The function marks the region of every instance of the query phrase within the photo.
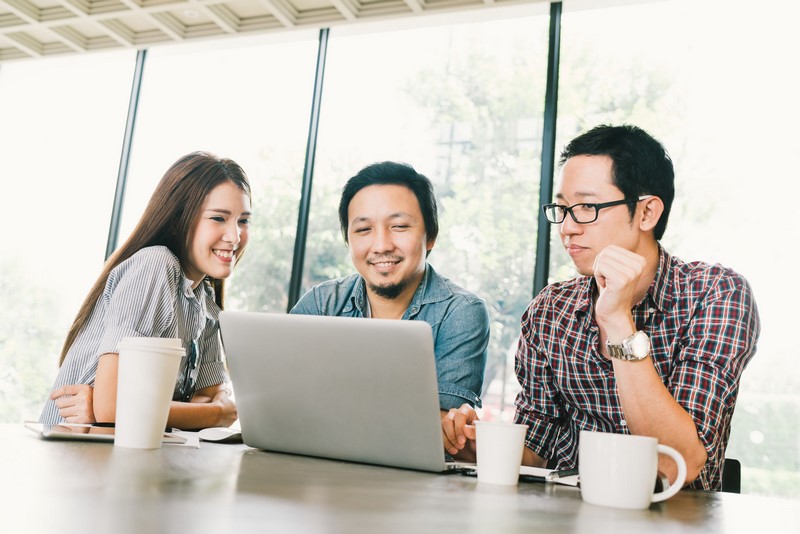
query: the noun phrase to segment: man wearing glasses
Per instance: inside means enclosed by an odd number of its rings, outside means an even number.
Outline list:
[[[599,126],[571,141],[562,152],[560,181],[555,203],[542,206],[547,220],[558,228],[560,240],[579,272],[579,277],[547,286],[531,303],[522,318],[515,370],[522,389],[517,399],[516,421],[528,425],[523,464],[562,469],[576,468],[580,430],[652,436],[679,451],[686,460],[691,487],[718,490],[721,486],[721,470],[742,371],[754,353],[761,325],[751,289],[744,277],[724,267],[699,262],[685,263],[662,248],[659,241],[663,236],[674,196],[674,173],[671,159],[662,145],[641,129],[631,126]],[[464,425],[475,419],[474,411],[456,415],[451,432],[454,439],[475,437],[473,429]],[[660,458],[659,470],[674,481],[677,469],[672,461]]]

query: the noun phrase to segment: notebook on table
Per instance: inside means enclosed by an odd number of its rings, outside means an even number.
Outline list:
[[[258,449],[434,472],[457,469],[465,465],[446,462],[441,434],[437,381],[431,327],[423,321],[409,321],[224,311],[220,315],[221,333],[236,399],[244,444]]]

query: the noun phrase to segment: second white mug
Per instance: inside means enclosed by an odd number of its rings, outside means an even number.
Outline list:
[[[586,431],[581,431],[579,447],[579,471],[582,500],[592,504],[629,509],[645,509],[653,502],[663,501],[675,495],[682,487],[686,479],[686,464],[680,453],[669,446],[658,444],[658,440],[653,437]],[[658,454],[666,454],[676,462],[678,469],[677,477],[673,484],[665,491],[654,493],[658,467]]]

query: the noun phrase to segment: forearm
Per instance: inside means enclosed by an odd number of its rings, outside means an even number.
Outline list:
[[[228,426],[235,420],[236,414],[235,407],[229,399],[220,399],[218,395],[226,390],[223,383],[196,391],[191,403],[171,401],[170,408],[168,426],[187,430],[203,428],[214,426]],[[118,355],[113,353],[101,355],[98,365],[93,398],[93,410],[97,422],[116,422],[116,394],[118,374]]]
[[[170,406],[168,421],[168,426],[188,430],[198,429],[219,426],[230,426],[238,416],[235,405],[229,396],[229,392],[225,383],[207,387],[197,391],[190,402],[181,402],[173,401]]]
[[[542,468],[546,467],[547,460],[541,457],[535,453],[526,446],[523,451],[522,465]]]
[[[696,426],[691,416],[674,398],[664,385],[654,367],[651,357],[638,361],[624,361],[614,360],[614,371],[617,382],[617,390],[627,425],[632,434],[656,437],[660,443],[674,448],[680,452],[687,464],[687,484],[695,479],[703,468],[707,459],[707,453],[698,435]],[[659,470],[666,475],[673,482],[677,474],[677,467],[671,459],[659,456]]]
[[[606,340],[617,344],[637,330],[630,312],[625,313],[597,319],[601,334],[601,351],[612,363],[617,384],[617,391],[627,426],[632,434],[656,437],[660,443],[676,449],[685,459],[687,466],[686,484],[697,478],[707,459],[707,454],[703,445],[699,438],[695,424],[688,412],[677,402],[664,384],[653,363],[652,356],[648,356],[641,360],[625,361],[609,357],[608,350],[605,345]],[[659,455],[659,470],[666,475],[671,482],[675,480],[677,475],[677,467],[672,460]]]
[[[93,410],[95,418],[97,422],[115,422],[117,381],[118,371],[118,354],[114,353],[108,353],[100,356],[96,373],[93,400]]]
[[[177,428],[184,430],[192,430],[217,426],[220,426],[219,422],[222,414],[221,406],[211,403],[210,399],[206,402],[185,402],[171,401],[167,426]]]

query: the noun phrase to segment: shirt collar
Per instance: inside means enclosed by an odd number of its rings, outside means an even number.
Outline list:
[[[452,297],[452,291],[448,286],[443,277],[436,272],[430,264],[426,264],[425,272],[422,279],[413,296],[408,308],[404,315],[404,319],[417,314],[423,305],[442,301]],[[343,311],[345,313],[354,309],[358,309],[362,316],[366,316],[367,307],[366,283],[363,277],[359,277],[358,281],[346,307]]]
[[[205,278],[196,288],[192,289],[193,282],[184,276],[182,281],[183,285],[183,294],[190,304],[201,311],[206,319],[218,320],[219,309],[215,301],[215,292],[212,284]]]
[[[182,277],[182,283],[184,296],[188,299],[195,299],[196,297],[194,291],[192,287],[193,281],[189,279],[184,275]],[[202,282],[198,287],[203,286]]]
[[[425,304],[429,304],[449,299],[453,295],[452,291],[445,281],[443,277],[436,272],[430,264],[427,264],[425,273],[421,282],[410,304],[410,308],[418,307]]]
[[[659,265],[655,277],[648,290],[647,296],[660,312],[664,313],[671,308],[674,300],[673,293],[673,270],[671,267],[673,260],[672,256],[659,244]]]
[[[367,301],[366,296],[366,284],[364,278],[359,275],[354,289],[346,305],[343,310],[344,315],[350,312],[355,308],[359,311],[361,316],[366,317],[367,315],[366,305]]]

